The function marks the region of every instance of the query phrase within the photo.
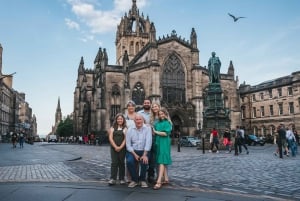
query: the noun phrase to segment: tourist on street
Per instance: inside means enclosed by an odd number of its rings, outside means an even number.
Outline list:
[[[246,145],[245,132],[244,127],[240,126],[241,127],[237,126],[237,131],[239,136],[240,135],[239,151],[240,155],[242,152],[242,145],[246,151],[247,154],[249,154],[249,153],[248,149]]]
[[[296,139],[293,132],[292,131],[288,126],[286,133],[287,145],[288,143],[288,149],[290,149],[293,157],[296,156]]]
[[[278,133],[276,141],[277,143],[278,148],[277,149],[276,153],[274,153],[277,157],[277,154],[279,154],[279,158],[283,158],[283,150],[281,149],[284,149],[287,153],[288,152],[286,144],[286,131],[283,124],[280,124],[278,127],[277,133]],[[288,153],[287,154],[287,156],[289,156]]]
[[[230,132],[228,128],[226,128],[224,133],[223,136],[223,143],[226,148],[227,152],[225,153],[230,153],[232,148],[231,147],[232,142],[231,141],[231,136]]]
[[[109,131],[109,141],[111,145],[111,177],[108,185],[112,185],[116,184],[117,176],[118,172],[119,174],[119,178],[120,184],[124,184],[126,183],[124,179],[125,175],[125,156],[126,152],[125,141],[125,137],[127,129],[126,125],[126,121],[123,115],[124,114],[117,114],[115,118],[112,126]]]
[[[218,132],[214,127],[213,130],[211,132],[210,143],[211,141],[211,147],[209,151],[210,152],[212,152],[215,145],[216,149],[216,153],[219,153],[219,146],[218,148],[219,140],[219,136]]]
[[[19,142],[20,148],[23,148],[24,142],[24,134],[22,133],[20,133],[19,138]]]
[[[156,161],[159,166],[159,171],[157,181],[154,187],[152,187],[156,190],[161,188],[162,184],[168,184],[169,180],[167,170],[167,165],[169,165],[172,163],[171,156],[171,141],[170,136],[172,129],[172,123],[170,119],[169,115],[166,109],[161,109],[159,112],[159,121],[158,121],[154,124],[153,131],[156,135],[155,139],[156,155]]]
[[[152,143],[152,132],[151,127],[145,125],[143,116],[140,114],[136,114],[134,119],[135,125],[128,128],[126,136],[126,147],[127,151],[126,156],[126,162],[128,170],[131,176],[132,181],[129,183],[128,187],[134,187],[138,185],[138,182],[140,182],[142,188],[148,187],[146,180],[146,173],[148,166],[150,151]],[[140,167],[138,172],[137,162]]]
[[[15,148],[16,148],[17,141],[18,137],[16,133],[14,132],[13,131],[11,138],[12,144],[14,149]]]

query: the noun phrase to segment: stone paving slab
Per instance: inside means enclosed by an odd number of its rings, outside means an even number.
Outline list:
[[[265,146],[259,146],[249,147],[250,155],[243,153],[237,157],[232,154],[227,154],[222,151],[218,154],[214,153],[207,153],[203,154],[202,150],[198,150],[194,147],[182,147],[181,152],[177,152],[177,146],[172,147],[172,154],[173,164],[169,166],[169,175],[171,183],[167,188],[180,189],[188,189],[195,190],[199,189],[216,190],[227,192],[236,192],[244,194],[251,193],[280,198],[285,199],[300,200],[300,164],[299,155],[296,157],[285,157],[282,160],[272,154],[277,147],[274,145],[266,144]],[[52,160],[51,164],[37,164],[33,165],[0,167],[0,181],[25,181],[28,179],[39,181],[59,181],[74,182],[78,181],[87,182],[99,182],[106,183],[110,175],[110,147],[106,145],[102,146],[78,145],[41,145],[42,149],[59,153],[70,154],[70,159],[80,155],[81,160],[69,160],[58,161]]]

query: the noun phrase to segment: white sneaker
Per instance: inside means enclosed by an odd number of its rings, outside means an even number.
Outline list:
[[[111,185],[115,185],[116,184],[116,180],[112,179],[110,180],[109,180],[108,184]]]
[[[218,149],[216,152],[217,153],[219,153]]]
[[[209,150],[209,154],[210,153],[213,151]]]
[[[141,187],[144,188],[148,188],[148,184],[144,181],[141,181]]]
[[[128,186],[129,188],[133,188],[137,186],[137,183],[133,181],[131,181]]]
[[[122,185],[126,184],[126,181],[124,180],[120,180],[120,185]]]

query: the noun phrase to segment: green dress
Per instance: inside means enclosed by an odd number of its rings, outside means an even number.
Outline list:
[[[172,163],[171,156],[171,145],[170,134],[172,129],[172,125],[171,124],[168,120],[164,119],[164,120],[157,121],[154,125],[154,129],[157,131],[166,132],[167,134],[167,136],[163,136],[157,135],[155,137],[156,157],[156,162],[159,164],[169,165]]]

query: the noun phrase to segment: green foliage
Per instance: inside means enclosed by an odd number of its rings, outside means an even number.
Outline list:
[[[68,117],[66,119],[61,121],[58,126],[57,129],[56,134],[61,137],[68,137],[73,135],[73,120]]]

